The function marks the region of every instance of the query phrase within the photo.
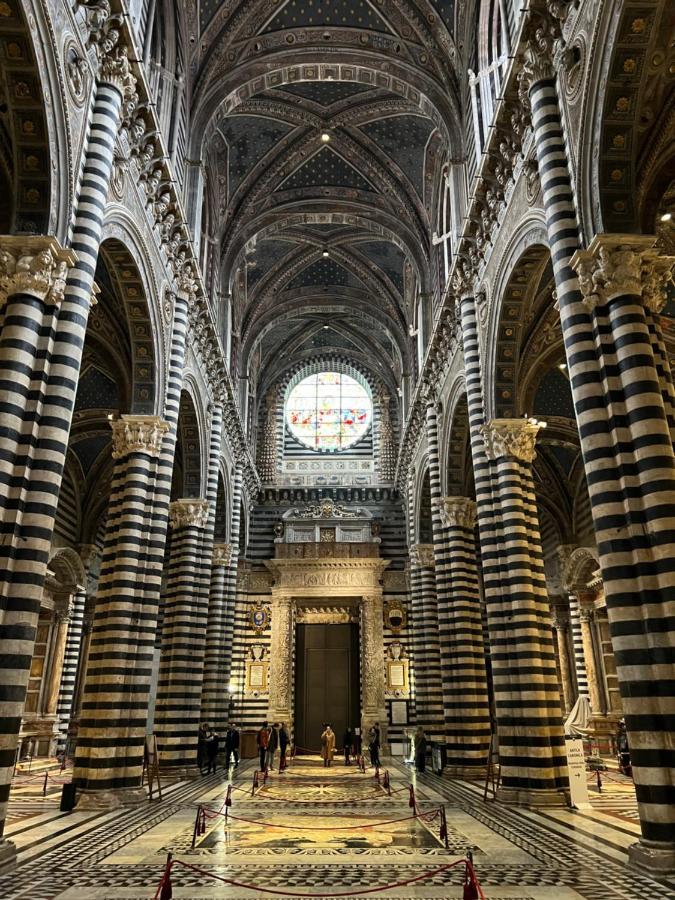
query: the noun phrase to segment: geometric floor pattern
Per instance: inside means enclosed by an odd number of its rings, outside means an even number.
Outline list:
[[[0,876],[0,898],[11,900],[149,900],[154,896],[168,852],[194,868],[174,867],[172,880],[174,900],[195,900],[308,897],[398,900],[454,900],[462,897],[462,870],[441,868],[471,852],[486,900],[606,900],[610,898],[664,900],[675,896],[675,881],[655,879],[627,868],[627,847],[640,836],[631,784],[620,779],[607,779],[596,796],[590,783],[591,809],[522,810],[482,799],[482,785],[426,774],[418,777],[398,761],[388,761],[391,795],[369,770],[364,774],[336,763],[327,771],[314,759],[297,759],[285,774],[276,773],[251,797],[253,761],[243,762],[233,775],[233,802],[227,817],[214,815],[192,845],[196,809],[201,803],[211,810],[221,810],[228,783],[224,773],[170,785],[162,797],[141,808],[110,812],[58,813],[58,792],[13,791],[7,835],[19,850],[19,867],[11,874]],[[447,848],[439,836],[438,807],[443,805],[447,816]],[[415,818],[409,804],[409,786],[413,782],[421,816]],[[237,887],[213,880],[212,875],[240,883]]]

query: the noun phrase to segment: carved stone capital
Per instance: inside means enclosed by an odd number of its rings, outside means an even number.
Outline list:
[[[185,498],[172,502],[169,508],[169,514],[170,526],[175,529],[182,527],[190,527],[203,528],[207,525],[210,505],[209,501],[200,499]]]
[[[411,546],[409,552],[411,565],[420,568],[434,568],[435,564],[434,550],[432,544],[416,544]]]
[[[536,456],[535,446],[536,438],[540,426],[526,419],[493,419],[481,428],[487,456],[490,460],[495,460],[505,457],[512,457],[523,462],[532,463]]]
[[[117,47],[112,52],[103,54],[100,59],[99,68],[99,80],[114,87],[120,91],[124,100],[129,100],[135,96],[136,78],[132,73],[128,56],[128,49],[124,47]]]
[[[460,302],[475,295],[476,287],[476,274],[468,260],[463,262],[459,262],[452,279],[452,286],[457,298]]]
[[[460,527],[468,530],[473,531],[476,521],[476,502],[466,497],[446,496],[447,497],[435,498],[431,503],[438,511],[441,522],[444,527]]]
[[[666,286],[672,280],[675,257],[661,256],[655,246],[655,237],[627,234],[599,234],[594,237],[587,250],[577,251],[572,258],[572,265],[578,274],[580,287],[586,304],[590,311],[609,302],[617,296],[631,295],[640,297],[648,309],[655,313],[660,313],[666,302]]]
[[[63,249],[55,238],[43,236],[3,236],[0,242],[0,301],[4,301],[8,296],[20,293],[28,294],[58,304],[63,300],[69,267],[76,262],[78,256],[71,250]]]
[[[560,21],[544,11],[530,12],[526,30],[526,43],[524,53],[524,63],[520,78],[520,86],[519,95],[522,103],[529,105],[529,99],[528,95],[533,85],[543,80],[549,80],[555,78],[554,57],[557,43],[561,36]]]
[[[212,565],[225,566],[230,566],[232,555],[232,543],[214,543],[213,550]]]
[[[170,425],[157,416],[124,415],[119,419],[111,422],[113,434],[113,444],[112,455],[113,459],[119,459],[130,453],[143,453],[157,458],[161,451],[163,436],[169,431]]]
[[[193,307],[197,292],[197,280],[192,266],[188,265],[178,271],[175,276],[176,290],[179,297],[187,302]]]

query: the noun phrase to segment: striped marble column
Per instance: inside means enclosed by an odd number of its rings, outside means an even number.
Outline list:
[[[90,639],[86,674],[82,692],[73,777],[80,790],[79,807],[112,807],[145,801],[145,793],[140,787],[154,641],[162,571],[156,560],[159,550],[149,538],[154,504],[157,466],[168,424],[158,417],[127,415],[112,423],[114,464],[104,544]]]
[[[66,751],[67,747],[69,724],[74,711],[73,705],[78,669],[80,661],[86,593],[83,587],[74,594],[72,610],[68,627],[57,709],[59,736],[57,742],[57,752],[62,753]]]
[[[208,613],[204,654],[204,663],[201,704],[203,712],[207,695],[215,698],[217,690],[226,694],[226,684],[218,684],[220,672],[213,668],[212,662],[219,657],[219,643],[222,638],[221,630],[223,602],[222,594],[214,595],[215,550],[214,540],[216,508],[221,457],[223,418],[223,404],[217,401],[213,406],[211,422],[206,495],[209,511],[208,519],[203,538],[201,557],[201,583],[206,595]],[[224,587],[224,578],[218,578],[215,586]],[[202,716],[209,724],[214,725],[212,718]]]
[[[202,683],[208,612],[208,594],[201,582],[202,569],[201,558],[205,530],[209,519],[209,501],[202,499],[187,498],[174,501],[170,507],[170,525],[172,529],[167,587],[164,599],[164,616],[155,723],[155,731],[164,768],[193,769],[195,765],[198,729],[200,724]]]
[[[652,871],[675,872],[675,757],[672,746],[675,667],[672,602],[675,579],[675,466],[671,393],[663,381],[664,369],[656,326],[665,296],[663,280],[671,268],[671,260],[659,260],[653,248],[654,239],[633,235],[599,235],[584,252],[580,250],[577,221],[563,135],[553,55],[557,32],[549,17],[531,16],[523,83],[528,91],[568,368],[584,460],[620,689],[624,708],[643,839],[629,850],[632,861]]]
[[[440,591],[437,573],[437,592],[447,757],[447,766],[454,775],[470,774],[486,764],[489,749],[491,728],[475,541],[476,503],[466,497],[442,497],[436,504],[443,532],[443,544],[446,569],[446,579]]]
[[[574,703],[574,699],[571,678],[570,658],[568,640],[570,625],[569,619],[561,609],[557,607],[553,611],[552,621],[556,636],[558,655],[558,661],[563,702],[563,707],[565,715],[569,713]]]
[[[228,629],[226,595],[227,573],[231,561],[232,545],[228,543],[216,543],[213,547],[213,551],[209,597],[209,605],[202,696],[202,720],[212,725],[217,733],[223,733],[229,721],[230,697],[228,692],[232,647],[231,627]]]
[[[231,673],[232,651],[234,636],[234,624],[237,593],[237,586],[238,566],[240,554],[240,509],[242,500],[243,480],[243,468],[240,463],[235,468],[232,489],[232,498],[230,528],[230,548],[229,563],[225,569],[225,580],[223,622],[223,645],[222,649],[224,666],[223,671],[224,685],[229,685]]]
[[[439,638],[434,565],[434,547],[430,544],[417,544],[410,547],[412,621],[413,619],[412,644],[415,666],[415,694],[417,723],[424,727],[428,737],[442,741],[444,732]]]
[[[59,308],[64,296],[67,268],[74,262],[74,254],[63,250],[52,237],[3,237],[0,241],[0,301],[5,303],[0,341],[0,406],[2,410],[2,428],[0,432],[0,585],[0,716],[0,867],[13,863],[15,847],[2,839],[7,804],[32,656],[70,423],[70,415],[59,414],[50,430],[53,440],[47,447],[44,413],[49,386],[48,381]]]
[[[570,624],[575,672],[577,685],[577,691],[579,696],[589,697],[588,679],[585,662],[581,627],[580,606],[578,596],[574,593],[569,593],[570,619]]]
[[[502,773],[501,797],[505,800],[538,805],[563,804],[568,782],[560,697],[548,601],[541,595],[540,576],[543,563],[536,512],[530,506],[531,469],[538,426],[522,419],[495,419],[482,428],[487,458],[492,462],[494,475],[493,496],[495,514],[501,524],[499,544],[502,572],[500,577],[502,597],[488,606],[492,662],[493,682],[499,722],[499,750]]]

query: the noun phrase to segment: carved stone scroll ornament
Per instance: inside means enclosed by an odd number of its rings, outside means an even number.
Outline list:
[[[57,305],[63,300],[69,267],[75,263],[77,258],[73,251],[63,249],[55,238],[39,236],[33,237],[7,236],[0,241],[0,302],[4,302],[8,296],[21,293],[28,294]]]
[[[416,544],[411,546],[409,552],[411,565],[420,568],[434,568],[435,564],[434,550],[432,544]]]
[[[617,296],[632,295],[640,297],[651,312],[660,313],[665,305],[667,298],[666,287],[673,277],[672,271],[675,264],[675,257],[661,256],[655,246],[655,237],[624,234],[601,234],[595,236],[587,250],[576,251],[572,259],[572,265],[578,274],[580,287],[587,307],[591,311],[608,303]]]
[[[464,497],[446,496],[448,497],[436,498],[432,501],[432,505],[438,510],[439,515],[442,525],[447,528],[452,527],[464,528],[472,532],[476,522],[476,504],[473,500]]]
[[[332,499],[325,499],[319,504],[315,504],[302,509],[297,508],[293,510],[293,516],[298,518],[309,519],[358,518],[363,512],[358,508],[352,510],[348,509],[342,505],[335,504]]]
[[[158,416],[123,415],[120,419],[111,422],[113,434],[113,444],[112,455],[113,459],[119,459],[130,453],[143,453],[157,458],[161,451],[163,437],[169,430],[170,426]]]
[[[536,457],[535,442],[540,426],[526,419],[493,419],[481,428],[483,438],[488,459],[493,460],[510,457],[526,463],[532,463]]]
[[[212,565],[225,566],[230,566],[232,555],[232,544],[228,543],[215,543],[213,547]]]
[[[210,504],[208,500],[186,498],[177,500],[171,503],[169,509],[169,518],[171,527],[175,529],[182,527],[188,527],[203,528],[207,525]]]
[[[524,63],[519,79],[519,98],[524,109],[529,112],[530,107],[529,96],[529,91],[532,85],[544,80],[555,79],[554,55],[561,37],[560,23],[557,18],[544,12],[530,12],[526,28],[527,40],[524,52]]]

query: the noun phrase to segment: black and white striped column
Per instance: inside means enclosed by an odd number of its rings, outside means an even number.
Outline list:
[[[202,499],[186,498],[172,502],[170,508],[171,537],[167,587],[164,598],[164,614],[155,724],[155,731],[164,768],[193,769],[195,765],[198,729],[200,724],[202,683],[208,612],[208,581],[204,585],[201,558],[205,532],[209,519],[209,501]]]
[[[571,632],[574,663],[578,695],[589,698],[588,678],[585,663],[583,642],[581,629],[580,606],[578,596],[572,592],[569,596],[570,618],[570,628]]]
[[[84,586],[74,594],[71,614],[67,634],[57,709],[59,736],[57,740],[57,752],[65,753],[67,749],[69,725],[74,711],[73,704],[77,677],[81,654],[82,635],[86,597]]]
[[[103,550],[89,648],[85,680],[82,692],[73,778],[81,791],[78,806],[113,807],[146,800],[140,784],[161,576],[157,558],[164,546],[158,548],[150,538],[155,494],[157,464],[169,425],[157,417],[127,415],[112,423],[114,465]]]
[[[531,505],[531,469],[538,426],[522,419],[495,419],[482,428],[486,454],[494,467],[493,501],[495,513],[501,524],[499,540],[502,599],[488,605],[493,677],[499,727],[499,752],[502,769],[502,795],[515,801],[533,804],[562,804],[568,783],[560,694],[553,643],[550,608],[540,589],[540,575],[543,563],[536,512]]]
[[[437,593],[447,757],[447,765],[454,775],[468,774],[486,765],[489,749],[491,728],[475,541],[476,503],[466,497],[443,497],[436,503],[443,532],[443,546],[445,577],[443,584],[439,585],[437,544],[434,545],[437,553]]]
[[[232,623],[228,621],[226,595],[227,575],[232,553],[232,545],[228,543],[214,543],[209,596],[209,606],[202,697],[202,720],[212,725],[218,734],[223,733],[229,721],[230,697],[228,692],[232,650]]]
[[[415,695],[417,724],[422,725],[430,738],[442,740],[444,732],[443,717],[443,706],[438,625],[438,614],[436,598],[434,546],[430,544],[415,544],[410,549],[411,583],[411,609],[413,622],[412,643],[415,666]]]
[[[652,871],[675,871],[675,755],[672,744],[675,691],[675,628],[671,609],[675,579],[675,468],[672,409],[659,351],[655,355],[653,330],[665,297],[664,278],[671,266],[670,260],[659,260],[648,239],[630,235],[598,235],[586,251],[581,251],[551,53],[550,21],[535,16],[526,53],[526,75],[565,349],[590,497],[618,677],[624,707],[643,839],[629,850],[634,862]]]

